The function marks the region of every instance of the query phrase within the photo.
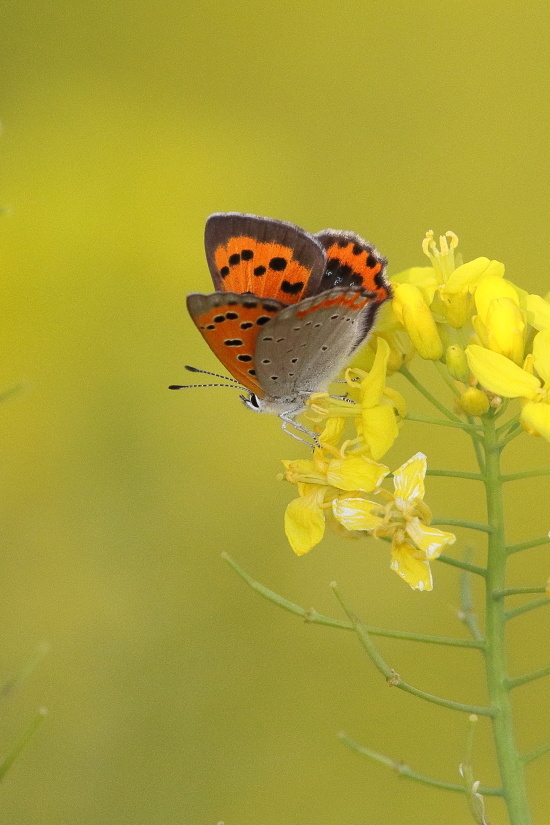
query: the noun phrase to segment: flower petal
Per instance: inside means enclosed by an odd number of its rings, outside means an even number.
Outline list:
[[[433,588],[433,582],[429,562],[421,557],[417,550],[407,542],[394,542],[392,546],[390,567],[403,579],[408,583],[411,588],[423,591],[431,591]]]
[[[362,410],[361,417],[361,436],[368,445],[372,457],[375,461],[381,458],[390,448],[393,444],[399,433],[399,429],[397,424],[393,407],[386,404]]]
[[[408,502],[411,503],[418,499],[423,499],[425,492],[424,483],[427,467],[427,458],[422,452],[418,452],[395,471],[393,475],[395,499],[398,500],[398,507],[402,502],[403,506]]]
[[[497,261],[491,261],[485,257],[479,257],[456,268],[450,275],[444,288],[444,292],[450,295],[466,291],[472,291],[482,278],[490,275],[500,277],[504,274],[505,268],[503,264]]]
[[[466,348],[466,354],[471,371],[483,387],[500,396],[511,398],[518,397],[534,398],[537,394],[537,390],[540,386],[540,382],[535,376],[531,375],[504,356],[478,345],[472,344]]]
[[[416,546],[424,555],[429,560],[437,558],[440,554],[443,546],[454,544],[456,537],[454,534],[442,531],[435,527],[422,523],[418,518],[414,517],[408,521],[405,529],[407,534],[412,540]]]
[[[550,442],[550,404],[542,403],[527,402],[523,407],[521,414],[521,419],[524,426],[527,430],[533,434],[541,436]]]
[[[410,284],[414,285],[420,289],[427,304],[430,305],[433,299],[438,283],[434,269],[430,266],[424,267],[417,266],[408,269],[399,273],[391,278],[392,284]]]
[[[533,294],[528,294],[525,299],[525,305],[522,303],[527,312],[527,320],[535,329],[540,330],[550,328],[550,303],[539,295]]]
[[[495,275],[490,275],[482,278],[475,293],[475,302],[478,313],[485,324],[487,323],[487,311],[493,299],[498,298],[509,298],[519,308],[519,295],[514,285],[509,281]]]
[[[390,352],[390,348],[388,342],[384,339],[379,337],[377,341],[377,349],[373,365],[367,377],[362,380],[360,385],[361,399],[361,403],[362,407],[370,407],[379,403],[382,394],[384,390],[386,377],[386,367]]]
[[[318,488],[305,496],[297,498],[290,502],[286,509],[285,516],[285,531],[289,542],[294,552],[298,555],[303,555],[320,542],[323,537],[325,529],[325,520],[324,513],[319,505],[322,497],[322,488]]]
[[[361,498],[338,498],[333,501],[333,512],[336,519],[345,527],[349,530],[365,530],[369,531],[374,530],[383,523],[383,518],[378,514],[381,509],[381,504]]]
[[[415,347],[421,357],[430,360],[437,360],[441,357],[443,349],[435,321],[431,312],[419,289],[411,284],[401,284],[396,286],[393,306],[397,316],[401,320]]]
[[[533,342],[533,348],[534,364],[537,372],[547,386],[550,384],[550,329],[545,329],[536,335]]]
[[[347,456],[342,459],[330,459],[327,474],[327,484],[345,491],[358,491],[369,492],[377,487],[389,472],[389,468],[375,462],[364,456]]]
[[[337,416],[332,416],[327,418],[324,428],[318,439],[321,444],[327,444],[333,446],[338,445],[345,425],[345,419]]]

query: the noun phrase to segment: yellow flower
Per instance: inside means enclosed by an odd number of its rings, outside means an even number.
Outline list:
[[[520,309],[520,296],[515,286],[501,277],[490,275],[482,278],[475,293],[475,303],[479,314],[473,320],[474,328],[479,338],[486,347],[509,358],[518,364],[522,364],[525,344],[525,332],[526,326],[523,313]]]
[[[461,263],[455,252],[459,240],[451,231],[440,237],[440,247],[436,245],[433,231],[428,231],[422,246],[432,265],[428,267],[413,267],[393,277],[394,297],[392,304],[395,315],[406,330],[419,354],[425,359],[440,360],[444,350],[452,341],[441,341],[445,323],[449,327],[459,329],[470,323],[475,309],[473,297],[481,282],[487,277],[501,279],[504,273],[504,266],[499,262],[480,257],[465,264]]]
[[[362,455],[349,455],[338,458],[328,457],[321,448],[316,448],[312,460],[283,461],[286,471],[284,476],[289,482],[297,484],[299,497],[290,502],[285,512],[285,531],[292,548],[297,555],[304,555],[324,537],[326,512],[330,509],[332,500],[344,492],[358,494],[376,489],[390,469]]]
[[[439,360],[443,353],[443,347],[434,318],[419,287],[409,283],[394,285],[394,296],[392,304],[395,313],[409,335],[413,344],[421,357],[430,360]]]
[[[387,537],[392,539],[391,567],[414,589],[431,591],[433,584],[429,562],[439,556],[443,547],[456,541],[454,535],[430,526],[431,513],[424,501],[424,481],[427,465],[426,455],[418,453],[393,473],[394,494],[385,493],[388,501],[385,505],[359,497],[340,496],[333,501],[333,511],[336,519],[348,529],[367,531],[378,537]]]
[[[466,350],[469,365],[473,374],[483,387],[503,397],[522,399],[521,423],[530,434],[542,436],[550,441],[550,329],[544,329],[535,336],[533,343],[533,353],[526,358],[523,369],[504,355],[474,344],[468,346]],[[531,371],[535,370],[539,377]]]
[[[382,457],[392,445],[398,434],[398,427],[395,410],[401,418],[407,413],[404,400],[398,392],[385,385],[387,365],[390,354],[390,346],[384,338],[379,337],[377,341],[377,349],[373,364],[369,374],[357,368],[347,370],[346,379],[350,391],[358,391],[360,400],[356,403],[349,399],[331,398],[327,393],[317,393],[310,397],[309,406],[315,423],[334,417],[342,419],[353,418],[358,438],[353,441],[356,451],[365,451],[375,462]],[[324,443],[323,433],[319,440]]]

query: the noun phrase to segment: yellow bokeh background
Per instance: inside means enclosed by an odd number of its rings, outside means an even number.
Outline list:
[[[281,459],[307,455],[305,448],[284,436],[275,418],[253,415],[223,389],[168,393],[167,385],[186,380],[185,362],[215,370],[218,366],[183,309],[186,291],[210,291],[202,243],[203,221],[212,211],[239,210],[293,221],[313,232],[329,226],[363,233],[389,257],[391,274],[423,261],[419,245],[426,229],[457,232],[465,259],[483,255],[506,262],[508,276],[529,291],[548,291],[548,39],[550,8],[546,2],[312,2],[219,2],[7,0],[2,12],[0,108],[1,203],[8,209],[0,224],[0,387],[24,381],[25,391],[1,404],[1,472],[0,678],[17,672],[45,640],[51,652],[1,711],[0,750],[5,753],[39,706],[48,707],[48,718],[0,787],[0,818],[11,825],[259,825],[466,822],[464,799],[406,781],[346,750],[335,737],[339,730],[419,770],[456,783],[467,736],[465,717],[387,688],[349,633],[305,624],[257,597],[219,558],[226,550],[256,578],[300,604],[341,616],[327,584],[334,579],[366,622],[439,634],[460,634],[456,571],[436,564],[433,594],[413,593],[390,571],[386,545],[329,537],[307,557],[294,558],[282,532],[283,511],[294,490],[276,479]],[[424,689],[469,702],[485,701],[478,654],[385,640],[379,647],[404,678]],[[386,459],[394,467],[420,449],[434,466],[474,467],[463,435],[409,424]],[[509,539],[518,541],[547,532],[550,485],[545,478],[509,488]],[[509,635],[512,673],[547,665],[548,628],[545,610],[517,619]],[[526,751],[549,736],[546,681],[517,689],[518,739]],[[473,482],[429,480],[427,499],[437,514],[484,519],[480,491]],[[550,572],[547,547],[512,559],[514,584],[541,584]],[[548,759],[528,767],[535,823],[549,821]],[[486,722],[480,721],[473,772],[485,785],[498,782]],[[507,469],[548,464],[548,443],[525,438],[508,456]],[[503,824],[506,815],[499,801],[490,801],[491,817]],[[406,393],[416,410],[430,412],[418,397]]]

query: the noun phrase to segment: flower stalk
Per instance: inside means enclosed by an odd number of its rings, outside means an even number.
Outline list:
[[[499,440],[494,421],[490,415],[484,419],[484,442],[485,464],[484,480],[488,521],[493,529],[488,535],[488,557],[485,594],[486,632],[487,645],[484,651],[485,667],[489,699],[494,712],[492,720],[496,754],[511,825],[530,825],[531,821],[524,772],[524,763],[519,754],[515,740],[509,682],[506,671],[506,653],[505,632],[507,617],[503,599],[494,596],[506,589],[506,567],[508,555],[506,551],[503,497],[503,482],[500,467],[500,459],[503,446]]]

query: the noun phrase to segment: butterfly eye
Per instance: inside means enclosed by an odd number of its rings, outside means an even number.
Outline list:
[[[250,409],[254,411],[260,411],[261,408],[257,397],[254,393],[250,393],[250,395],[248,396],[241,395],[240,397],[244,404]]]

